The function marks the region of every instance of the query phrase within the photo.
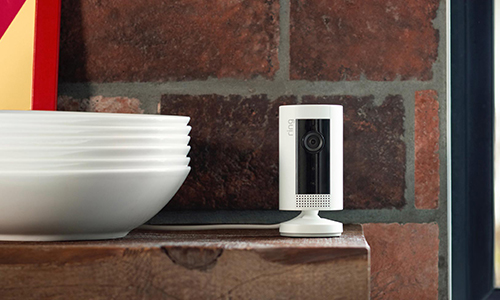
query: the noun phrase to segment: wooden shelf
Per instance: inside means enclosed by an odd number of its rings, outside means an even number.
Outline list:
[[[0,299],[162,299],[369,299],[369,248],[359,225],[347,225],[343,235],[338,238],[282,238],[277,230],[236,230],[183,232],[135,231],[120,240],[40,243],[30,242],[0,242]]]

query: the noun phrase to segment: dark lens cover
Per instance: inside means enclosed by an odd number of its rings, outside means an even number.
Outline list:
[[[303,140],[303,144],[305,148],[306,149],[310,152],[318,152],[323,148],[324,142],[324,138],[319,132],[315,131],[310,131],[304,136]]]

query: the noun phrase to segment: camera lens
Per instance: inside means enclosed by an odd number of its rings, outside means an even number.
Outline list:
[[[304,136],[303,141],[303,145],[307,151],[312,152],[314,152],[312,153],[319,152],[322,148],[324,143],[324,139],[322,135],[318,132],[314,131],[310,131]]]

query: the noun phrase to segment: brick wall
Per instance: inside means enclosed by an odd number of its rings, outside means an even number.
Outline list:
[[[163,212],[153,219],[152,223],[257,222],[276,222],[290,218],[293,214],[278,211],[278,105],[300,103],[326,103],[343,104],[345,113],[344,168],[345,210],[341,212],[323,212],[323,216],[349,223],[362,223],[372,250],[372,299],[446,299],[448,274],[446,196],[446,9],[444,0],[383,0],[369,1],[347,0],[291,0],[201,1],[63,0],[61,28],[59,110],[141,113],[182,114],[192,117],[192,172],[183,187]]]

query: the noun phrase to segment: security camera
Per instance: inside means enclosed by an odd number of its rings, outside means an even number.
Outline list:
[[[343,107],[339,105],[286,105],[279,108],[279,200],[280,210],[302,211],[300,215],[294,219],[280,224],[280,232],[282,236],[299,237],[329,237],[340,236],[343,231],[342,223],[322,218],[318,215],[320,210],[343,210]]]

